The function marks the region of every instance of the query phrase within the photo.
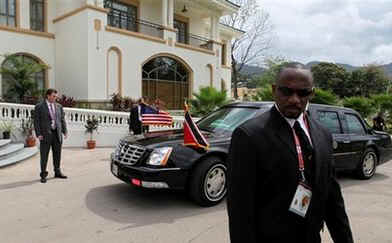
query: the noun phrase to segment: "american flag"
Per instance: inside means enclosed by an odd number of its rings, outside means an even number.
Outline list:
[[[169,113],[162,111],[142,103],[141,105],[140,103],[140,111],[143,125],[172,125],[173,121],[172,115],[171,117]]]

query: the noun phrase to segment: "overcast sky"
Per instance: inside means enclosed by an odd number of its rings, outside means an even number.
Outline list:
[[[288,59],[308,63],[306,62],[317,60],[351,64],[352,65],[361,65],[371,63],[387,64],[392,62],[392,0],[258,0],[261,7],[269,13],[273,24],[276,37],[273,48],[273,55],[279,55]]]

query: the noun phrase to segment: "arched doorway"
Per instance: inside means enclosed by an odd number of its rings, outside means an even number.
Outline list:
[[[3,74],[1,80],[2,94],[2,98],[8,101],[17,102],[21,102],[20,97],[18,97],[19,93],[24,89],[29,88],[26,93],[31,96],[35,96],[39,95],[41,91],[45,89],[47,85],[47,69],[37,72],[34,71],[35,66],[31,66],[30,64],[45,64],[40,60],[33,55],[22,53],[18,53],[11,56],[17,58],[15,59],[7,58],[2,64],[2,68],[4,68],[15,71],[31,73],[29,77],[35,84],[34,90],[30,89],[33,87],[25,86],[28,84],[23,84],[15,85],[15,81],[11,74]]]
[[[158,99],[164,102],[167,109],[183,109],[184,101],[185,99],[189,98],[190,82],[190,71],[182,62],[178,61],[172,57],[166,56],[159,56],[153,58],[145,63],[142,68],[142,96],[153,100]]]

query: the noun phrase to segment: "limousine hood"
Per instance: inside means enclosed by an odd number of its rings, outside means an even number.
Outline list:
[[[152,132],[141,135],[131,135],[125,137],[121,140],[132,144],[137,144],[151,149],[159,147],[169,146],[182,145],[184,141],[184,136],[183,129],[179,129],[175,130],[168,130],[164,131]],[[202,133],[210,145],[212,145],[223,140],[227,140],[231,136],[223,134],[217,134],[209,132],[203,132]]]

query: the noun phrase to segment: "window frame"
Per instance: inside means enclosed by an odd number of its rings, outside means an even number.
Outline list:
[[[364,125],[362,119],[358,114],[352,113],[348,113],[346,112],[344,113],[346,125],[347,130],[347,134],[361,136],[367,135],[368,134],[367,131],[365,124]],[[363,132],[362,134],[354,133],[351,132],[350,129],[349,125],[348,116],[352,116],[356,118],[359,122],[363,130]]]
[[[107,19],[108,25],[109,26],[120,29],[128,31],[137,32],[139,32],[140,28],[139,23],[140,15],[140,11],[139,2],[134,0],[104,0],[104,8],[108,9],[109,11]],[[134,8],[135,12],[134,21],[135,29],[130,29],[128,28],[132,22],[132,17],[129,13],[129,8]],[[113,3],[121,5],[127,7],[127,11],[122,10],[113,8]],[[123,29],[122,26],[121,21],[124,14],[127,20],[127,26]],[[113,25],[111,23],[110,18],[114,18],[118,19],[119,26]],[[113,12],[118,12],[121,14],[119,15],[114,15]],[[129,23],[128,21],[129,18]]]
[[[43,32],[47,32],[48,27],[47,14],[47,0],[30,0],[30,28],[32,31]],[[42,4],[42,22],[40,27],[43,27],[39,29],[34,29],[32,28],[33,24],[33,22],[38,22],[38,18],[34,18],[33,20],[33,4]]]
[[[173,28],[177,30],[176,39],[176,41],[180,43],[189,45],[189,38],[190,34],[189,27],[189,18],[175,14],[173,24]],[[183,24],[185,27],[185,31],[183,31],[184,35],[184,38],[185,42],[179,41],[180,32],[182,32],[177,28],[176,27],[176,22]]]
[[[340,118],[340,115],[338,111],[328,110],[318,110],[320,109],[316,110],[318,120],[322,126],[323,125],[326,129],[328,129],[329,132],[331,132],[331,134],[342,134],[344,133],[343,130],[342,122]],[[325,126],[323,122],[320,119],[320,115],[319,117],[320,113],[319,115],[320,112],[328,113],[332,113],[336,114],[337,119],[339,128],[339,131],[341,132],[337,133],[332,133],[329,129],[329,128]]]
[[[48,80],[49,76],[48,69],[45,69],[35,74],[33,79],[37,82],[37,78],[42,77],[42,87],[44,90],[48,88]],[[30,60],[36,63],[43,64],[45,64],[40,58],[28,53],[20,52],[22,53],[16,53],[11,55],[14,56],[18,56],[22,58],[23,62],[25,62],[25,59]],[[2,88],[1,92],[3,97],[4,91],[4,83],[5,79],[3,75],[2,78],[2,82],[1,84]],[[0,62],[0,66],[6,65],[7,59],[5,59],[1,64]]]
[[[0,12],[0,18],[5,17],[6,21],[6,24],[0,24],[0,26],[5,26],[13,28],[15,28],[19,27],[19,0],[2,0],[5,1],[5,5],[6,9],[5,13]],[[13,1],[14,7],[14,12],[12,16],[9,11],[10,9],[10,1]],[[14,25],[10,25],[9,23],[9,19],[13,19],[14,21]]]

